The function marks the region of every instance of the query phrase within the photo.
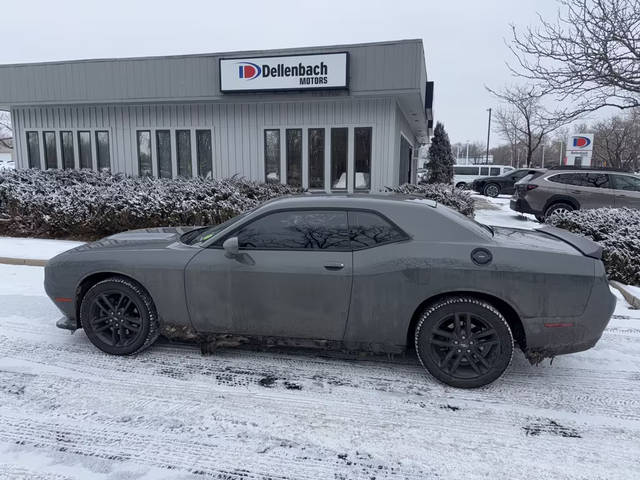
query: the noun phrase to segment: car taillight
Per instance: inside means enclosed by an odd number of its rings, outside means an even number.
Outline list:
[[[527,191],[532,190],[538,187],[538,185],[532,184],[528,184],[527,183],[526,188]]]

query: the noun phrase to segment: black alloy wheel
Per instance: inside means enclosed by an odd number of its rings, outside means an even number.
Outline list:
[[[128,355],[143,350],[156,340],[158,335],[158,323],[154,305],[149,295],[140,285],[126,278],[116,277],[99,282],[88,290],[81,303],[80,316],[82,325],[90,341],[97,347],[107,353],[118,355]]]
[[[484,187],[484,195],[493,198],[497,197],[500,193],[500,188],[497,184],[493,183],[490,183]]]
[[[451,386],[466,388],[480,387],[494,381],[502,375],[510,363],[513,352],[513,340],[510,328],[500,312],[483,300],[467,297],[449,297],[426,309],[416,328],[416,350],[422,364],[435,378]]]

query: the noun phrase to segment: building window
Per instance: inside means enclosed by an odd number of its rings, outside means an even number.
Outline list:
[[[62,159],[62,164],[64,169],[71,169],[75,168],[74,148],[73,141],[73,133],[70,131],[61,131],[60,136]]]
[[[356,127],[354,130],[354,162],[355,166],[354,175],[354,183],[355,189],[370,189],[371,183],[370,177],[371,169],[371,157],[372,131],[372,127]]]
[[[286,129],[286,160],[287,184],[293,186],[298,187],[302,187],[302,129]]]
[[[265,170],[265,182],[280,182],[280,130],[275,129],[264,130],[264,148]]]
[[[40,152],[40,148],[38,134],[37,132],[26,132],[28,158],[29,168],[41,168]]]
[[[158,176],[161,178],[172,178],[172,163],[171,140],[171,135],[169,130],[156,130],[156,144],[158,168]]]
[[[331,128],[331,185],[333,190],[342,190],[347,188],[347,180],[348,138],[348,128]]]
[[[91,135],[90,131],[78,131],[78,139],[79,161],[79,165],[81,169],[91,169],[93,163],[92,158]]]
[[[192,177],[191,138],[191,130],[176,130],[177,161],[178,165],[178,176],[187,177]]]
[[[198,175],[205,178],[212,178],[212,141],[211,130],[196,130],[196,143],[197,151],[198,171]]]
[[[45,160],[45,169],[54,169],[58,167],[57,160],[57,156],[56,137],[55,132],[51,131],[43,132],[43,137]]]
[[[109,132],[107,131],[95,131],[96,139],[96,144],[97,164],[98,170],[110,170],[110,155]]]
[[[309,178],[309,188],[314,189],[323,189],[325,185],[324,178],[325,152],[325,129],[321,128],[308,130],[308,146]]]
[[[151,132],[147,130],[148,131],[137,131],[137,142],[138,158],[139,176],[153,176],[151,152]]]

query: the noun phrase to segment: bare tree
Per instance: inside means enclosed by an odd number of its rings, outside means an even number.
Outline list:
[[[518,145],[524,145],[526,152],[526,167],[530,167],[534,153],[541,145],[546,136],[568,123],[570,119],[564,112],[550,113],[543,105],[543,94],[535,86],[514,86],[505,88],[499,91],[487,89],[492,93],[503,103],[504,107],[497,110],[496,117],[496,123],[498,127],[498,132],[516,149],[514,157],[518,159],[517,152]]]
[[[594,143],[593,160],[600,165],[636,171],[638,170],[640,153],[640,109],[634,109],[624,116],[614,116],[596,123],[591,129],[594,133],[596,139]]]
[[[570,113],[573,117],[608,106],[624,109],[640,106],[640,0],[558,0],[559,6],[557,17],[552,22],[539,16],[539,25],[519,31],[512,25],[513,38],[509,47],[516,59],[515,64],[510,65],[512,72],[537,86],[544,94],[553,94],[557,101],[573,105]]]
[[[11,142],[13,138],[13,131],[9,112],[0,111],[0,145],[4,146],[8,148],[12,148]]]

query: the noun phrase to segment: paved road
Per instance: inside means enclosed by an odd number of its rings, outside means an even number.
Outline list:
[[[443,478],[630,479],[640,471],[640,313],[621,308],[595,350],[556,359],[551,366],[530,367],[519,353],[504,378],[481,390],[467,391],[445,387],[426,377],[413,359],[331,357],[301,352],[266,352],[225,350],[203,358],[196,346],[163,344],[133,358],[107,357],[91,346],[82,331],[71,335],[54,327],[56,309],[43,294],[41,268],[2,265],[0,275],[0,478],[75,479],[260,479]]]

